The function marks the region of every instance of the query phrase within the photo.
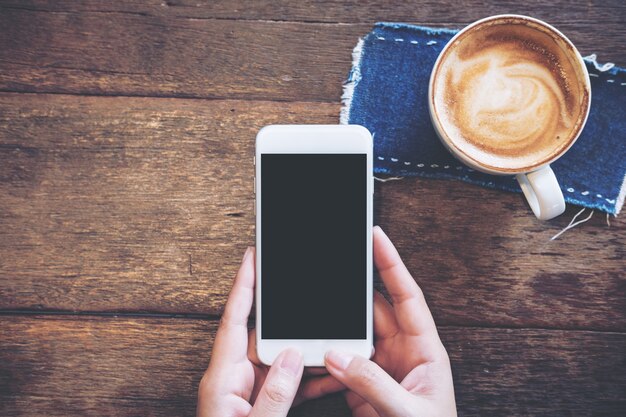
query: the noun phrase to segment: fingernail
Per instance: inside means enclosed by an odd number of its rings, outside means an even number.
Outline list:
[[[291,348],[286,350],[284,355],[280,364],[280,368],[285,370],[291,374],[295,376],[299,374],[302,364],[303,359],[302,355],[298,350]]]
[[[251,253],[252,252],[251,247],[247,247],[242,260],[242,263],[247,260]]]
[[[334,351],[328,351],[325,356],[326,361],[332,366],[340,370],[345,370],[353,359],[353,356],[342,352]]]

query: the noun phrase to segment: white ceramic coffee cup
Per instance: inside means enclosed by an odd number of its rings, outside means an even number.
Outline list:
[[[588,117],[591,98],[591,89],[589,77],[583,58],[569,39],[554,27],[540,20],[520,15],[507,14],[488,17],[477,21],[464,28],[451,39],[441,52],[433,68],[430,79],[428,96],[431,121],[442,142],[455,157],[474,169],[483,172],[496,175],[515,175],[518,182],[532,210],[538,219],[543,220],[551,219],[563,213],[565,209],[565,203],[563,194],[550,164],[563,155],[577,140]],[[433,84],[442,59],[448,50],[455,47],[455,40],[477,26],[489,21],[502,20],[511,21],[511,19],[528,22],[535,27],[539,27],[560,40],[559,44],[567,56],[580,67],[578,80],[584,87],[582,94],[588,94],[581,107],[581,117],[580,122],[569,138],[569,144],[549,159],[541,162],[540,164],[524,168],[504,169],[497,169],[486,163],[481,165],[479,161],[465,153],[454,144],[448,135],[437,114],[436,103]]]

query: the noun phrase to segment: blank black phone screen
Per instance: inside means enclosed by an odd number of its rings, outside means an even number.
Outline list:
[[[366,339],[366,285],[367,175],[366,154],[261,154],[261,205],[261,279],[262,339]]]

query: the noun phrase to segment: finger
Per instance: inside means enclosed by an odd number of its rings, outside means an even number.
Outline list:
[[[318,377],[311,377],[304,381],[301,385],[293,405],[297,405],[305,401],[322,397],[326,395],[345,390],[346,387],[334,377],[329,375]]]
[[[256,347],[256,329],[254,328],[248,331],[248,345],[247,349],[248,359],[254,364],[260,366],[265,365],[259,360],[258,353]]]
[[[325,362],[330,374],[359,396],[372,405],[380,415],[391,415],[398,416],[403,415],[404,408],[410,401],[411,395],[402,387],[394,379],[375,363],[360,356],[336,351],[329,351],[325,357]]]
[[[222,322],[231,325],[242,325],[247,326],[248,317],[252,306],[254,295],[253,293],[255,280],[254,261],[254,249],[250,246],[244,255],[240,268],[236,276],[228,299],[223,313]]]
[[[398,329],[392,306],[388,302],[378,291],[374,291],[374,334],[377,339],[384,339],[392,336],[397,333]]]
[[[266,366],[260,361],[256,347],[256,329],[251,329],[248,334],[248,359],[254,364],[258,366]],[[305,367],[303,375],[326,375],[329,373],[325,367]]]
[[[228,361],[233,363],[245,358],[248,343],[248,334],[247,323],[254,297],[254,283],[255,279],[254,262],[254,248],[248,248],[245,254],[240,268],[235,278],[234,283],[225,307],[215,339],[212,357],[219,357],[221,362]]]
[[[264,366],[253,366],[254,372],[254,385],[249,399],[249,403],[252,404],[255,402],[259,392],[264,382],[270,367]]]
[[[256,329],[251,329],[248,334],[248,359],[254,364],[258,366],[266,366],[260,361],[256,347]],[[303,375],[310,376],[326,375],[329,373],[325,367],[305,367]]]
[[[370,404],[361,397],[356,394],[352,391],[346,391],[345,396],[346,402],[348,406],[351,410],[354,416],[365,417],[379,417],[379,415]]]
[[[251,411],[248,417],[286,417],[296,395],[303,373],[303,358],[300,352],[292,348],[288,348],[279,355],[272,366],[258,395]]]
[[[400,329],[409,334],[416,335],[432,332],[436,332],[436,327],[430,311],[427,305],[422,292],[402,261],[397,251],[390,240],[378,225],[373,229],[374,243],[374,261],[384,283],[392,299],[397,323]]]

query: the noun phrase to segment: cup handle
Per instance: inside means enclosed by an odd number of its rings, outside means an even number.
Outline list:
[[[561,214],[565,211],[565,203],[563,195],[555,175],[551,167],[549,165],[529,173],[516,175],[517,180],[532,210],[538,219],[543,220],[549,220]]]

